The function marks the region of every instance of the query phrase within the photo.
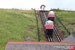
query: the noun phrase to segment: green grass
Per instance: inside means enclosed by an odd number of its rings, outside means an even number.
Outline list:
[[[9,37],[9,41],[26,41],[27,36],[28,37],[32,38],[32,41],[38,41],[37,26],[36,28],[37,24],[36,26],[36,20],[34,10],[25,10],[11,9],[0,9],[0,50],[4,50],[6,46],[7,39],[7,35]],[[41,37],[41,41],[44,41],[43,34],[42,36],[41,25],[39,21],[40,35],[41,35],[40,39]]]
[[[67,29],[71,32],[71,29],[73,34],[75,37],[75,11],[68,11],[62,10],[58,11],[54,9],[55,13],[64,25],[65,25]],[[63,30],[65,35],[63,36],[67,37],[68,35],[68,34],[62,26],[58,21],[55,16],[55,21],[60,25],[58,26],[62,29],[60,30]],[[53,9],[52,8],[52,10],[53,10]]]

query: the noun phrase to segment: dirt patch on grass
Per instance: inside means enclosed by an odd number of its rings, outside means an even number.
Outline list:
[[[29,37],[28,38],[27,36],[26,41],[33,41],[33,39]]]

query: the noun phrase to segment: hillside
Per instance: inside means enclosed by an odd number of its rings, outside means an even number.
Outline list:
[[[37,24],[36,26],[36,20],[34,10],[26,10],[12,9],[0,9],[0,50],[4,50],[6,46],[7,39],[7,35],[9,37],[9,41],[38,41],[37,26],[36,28]],[[40,35],[41,41],[44,41],[43,35],[42,34],[40,34],[41,36]],[[39,23],[40,33],[41,33],[42,33],[41,28],[40,21]]]
[[[67,28],[71,33],[71,29],[74,36],[75,34],[75,11],[70,11],[62,10],[58,9],[60,10],[56,9],[51,9],[55,11],[55,13],[61,21]],[[55,17],[55,20],[58,24],[62,31],[63,30],[65,34],[65,38],[66,36],[67,38],[68,34],[58,21]]]

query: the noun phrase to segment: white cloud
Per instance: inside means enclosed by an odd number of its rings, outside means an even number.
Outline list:
[[[75,2],[74,4],[75,0],[47,0],[47,8],[55,8],[66,9],[70,9],[75,8],[75,6],[74,8]]]
[[[59,7],[61,9],[75,9],[74,5],[75,5],[74,1],[75,3],[75,0],[0,0],[0,8],[13,8],[26,9],[36,8],[36,9],[40,8],[41,3],[42,4],[45,4],[46,5],[46,9],[57,8]]]

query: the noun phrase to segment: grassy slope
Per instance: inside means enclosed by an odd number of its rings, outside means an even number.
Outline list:
[[[75,36],[75,11],[55,11],[55,12],[58,17],[67,28],[70,32],[72,29],[72,32]],[[61,28],[64,32],[65,34],[65,38],[66,36],[67,38],[68,34],[65,30],[57,20],[56,17],[55,19]]]
[[[26,41],[26,38],[29,37],[33,40],[31,41],[38,41],[37,31],[36,22],[35,14],[33,10],[31,11],[27,10],[23,11],[25,10],[11,9],[0,9],[0,50],[4,50],[6,46],[7,38],[8,35],[10,41]],[[44,39],[42,35],[41,33],[41,37],[42,40],[40,41],[44,41]],[[40,30],[40,34],[41,32],[41,27],[39,23]]]

